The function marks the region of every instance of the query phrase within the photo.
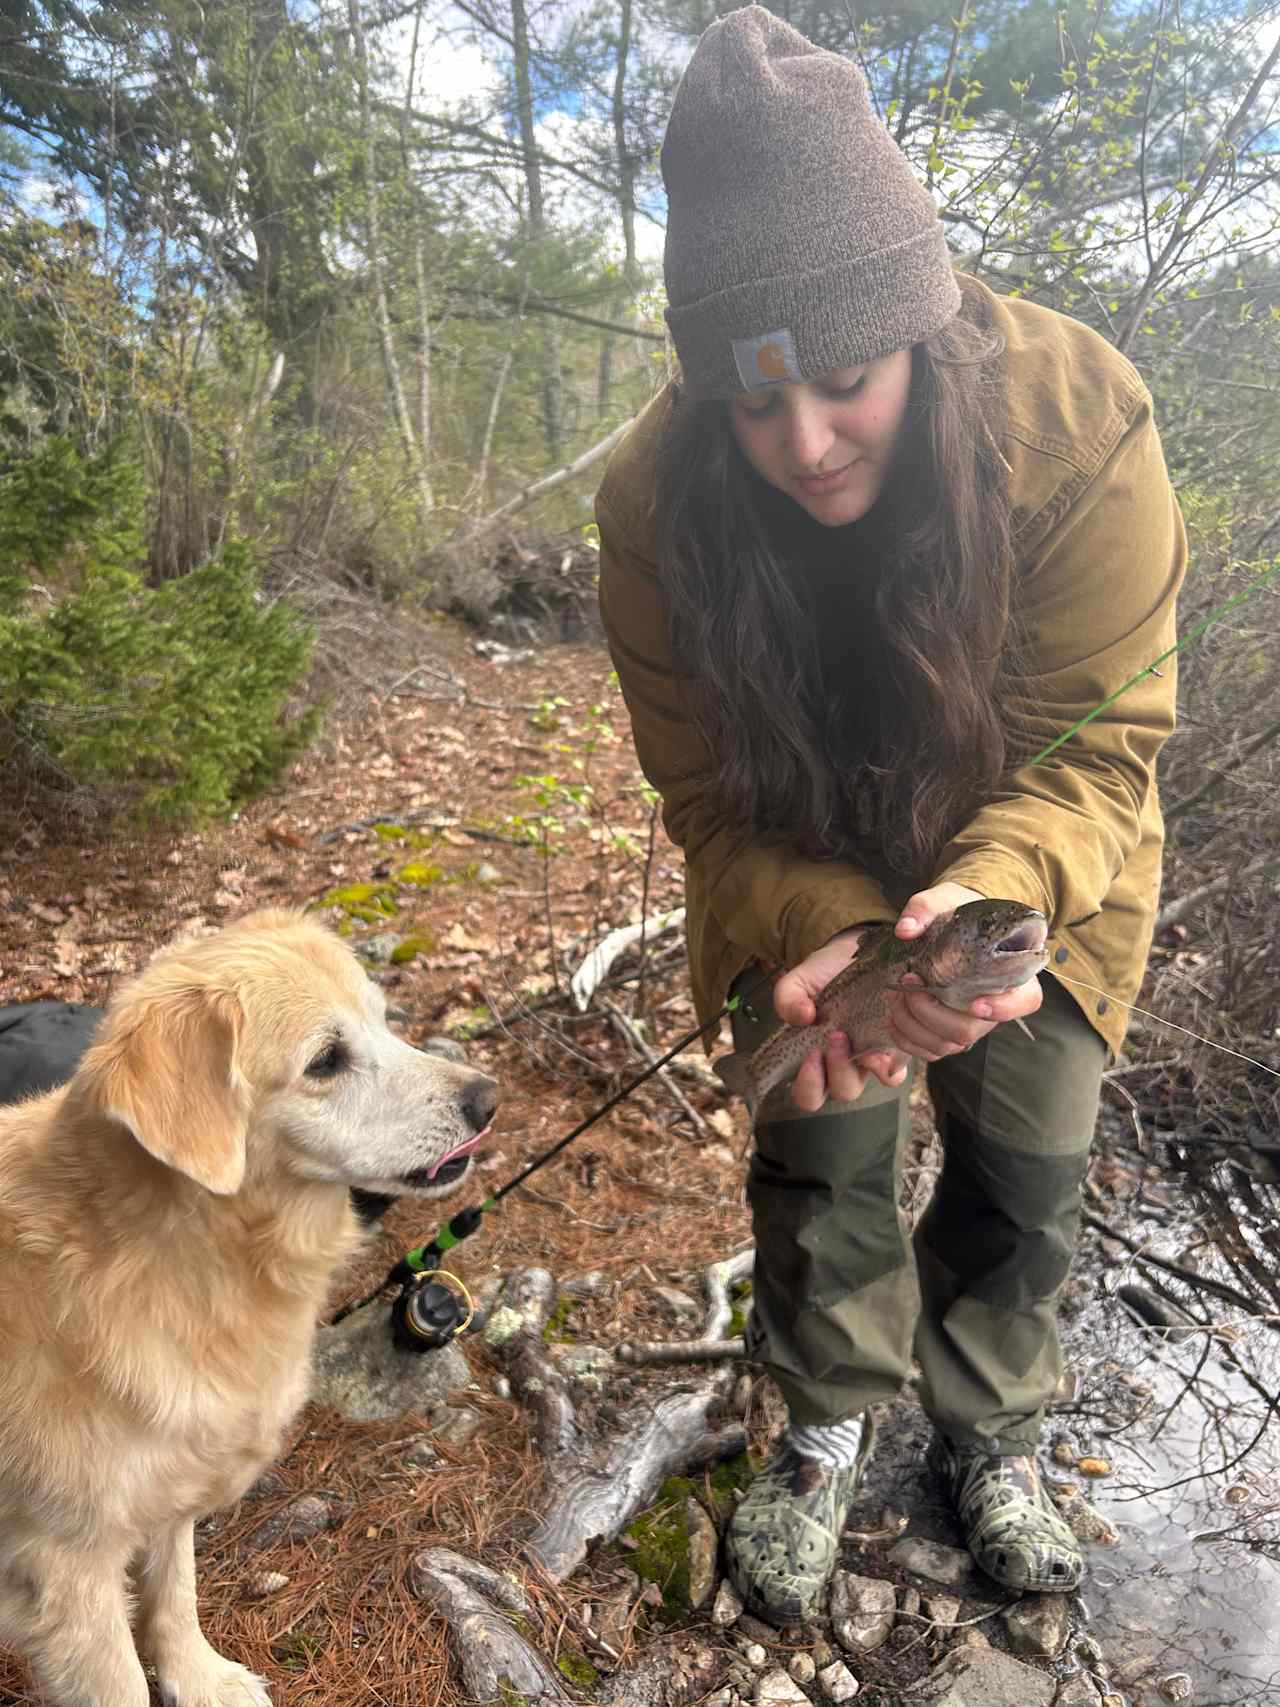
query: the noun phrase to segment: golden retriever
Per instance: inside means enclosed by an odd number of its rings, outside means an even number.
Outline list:
[[[146,1707],[149,1697],[139,1652],[152,1662],[167,1707],[261,1707],[271,1699],[262,1680],[213,1651],[197,1623],[192,1531],[198,1517],[241,1496],[277,1451],[284,1427],[305,1398],[313,1330],[333,1271],[360,1239],[347,1188],[437,1195],[456,1181],[493,1117],[496,1085],[486,1076],[413,1049],[386,1029],[383,994],[334,934],[296,914],[273,910],[252,915],[211,937],[165,950],[111,1002],[97,1039],[66,1086],[0,1111],[0,1343],[6,1394],[0,1410],[0,1638],[23,1652],[56,1707]]]

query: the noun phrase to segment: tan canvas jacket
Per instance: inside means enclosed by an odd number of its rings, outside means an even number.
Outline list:
[[[1175,641],[1175,597],[1185,569],[1186,540],[1153,420],[1149,393],[1132,365],[1089,328],[1043,307],[991,295],[993,323],[1006,342],[1007,434],[1020,607],[1034,677],[1016,709],[1045,746],[1151,662]],[[852,864],[811,859],[715,815],[705,788],[715,762],[688,719],[686,696],[667,646],[653,502],[657,454],[672,400],[669,387],[646,408],[610,460],[596,503],[601,540],[600,598],[606,633],[631,718],[640,765],[663,799],[665,828],[686,859],[688,941],[695,1003],[704,1022],[722,1006],[732,978],[752,959],[792,966],[849,924],[898,916],[876,879]],[[1043,764],[1018,771],[945,850],[932,881],[953,880],[990,897],[1015,899],[1044,910],[1051,923],[1050,967],[1130,1003],[1143,978],[1157,904],[1162,844],[1155,761],[1174,724],[1176,675],[1172,659],[1137,684]],[[1114,1052],[1124,1036],[1127,1014],[1103,995],[1065,985]]]

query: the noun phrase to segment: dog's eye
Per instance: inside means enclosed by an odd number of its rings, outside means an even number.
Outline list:
[[[324,1079],[333,1076],[348,1064],[349,1057],[346,1048],[340,1041],[334,1040],[328,1044],[310,1061],[305,1069],[307,1076]]]

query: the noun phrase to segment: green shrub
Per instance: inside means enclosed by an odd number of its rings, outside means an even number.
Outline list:
[[[236,543],[190,574],[155,588],[142,575],[144,502],[140,472],[126,446],[87,459],[64,439],[50,439],[32,456],[0,475],[0,775],[21,766],[140,814],[174,817],[224,814],[266,787],[312,738],[319,710],[288,718],[285,703],[308,669],[311,638],[287,605],[263,602],[248,552]]]

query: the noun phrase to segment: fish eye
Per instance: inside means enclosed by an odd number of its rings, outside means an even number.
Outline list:
[[[349,1053],[344,1043],[338,1039],[333,1039],[325,1047],[309,1061],[305,1070],[306,1076],[322,1080],[333,1077],[349,1064]]]

